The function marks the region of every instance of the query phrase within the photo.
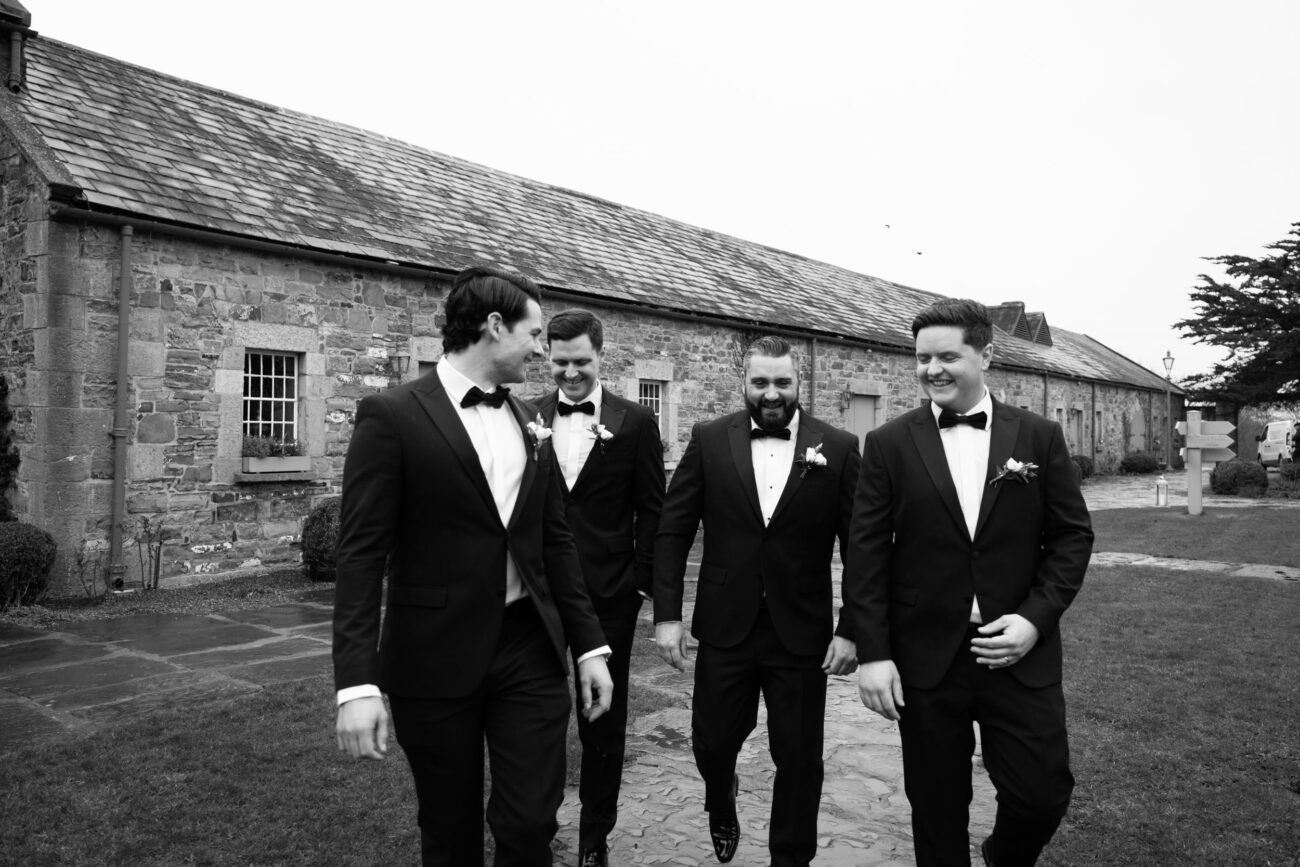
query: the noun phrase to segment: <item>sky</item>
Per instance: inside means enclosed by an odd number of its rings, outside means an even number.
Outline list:
[[[1020,0],[901,2],[656,1],[652,3],[341,0],[23,0],[39,34],[209,86],[390,136],[422,147],[928,291],[990,303],[1021,301],[1053,326],[1084,333],[1163,375],[1162,356],[1174,355],[1174,380],[1210,368],[1225,352],[1183,338],[1172,323],[1195,314],[1189,295],[1201,275],[1224,276],[1206,257],[1228,254],[1259,256],[1300,220],[1300,4],[1289,0],[1096,0],[1087,4]]]

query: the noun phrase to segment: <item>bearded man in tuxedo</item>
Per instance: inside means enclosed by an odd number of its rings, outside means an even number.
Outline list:
[[[860,695],[866,707],[899,723],[917,865],[970,865],[969,810],[975,723],[980,727],[983,761],[998,794],[994,831],[979,847],[985,863],[1002,867],[1033,865],[1066,811],[1074,783],[1070,769],[1063,693],[1060,620],[1082,584],[1094,536],[1059,424],[992,399],[983,379],[994,355],[992,321],[983,304],[947,298],[918,313],[913,322],[917,376],[929,402],[866,434],[843,591],[856,630]]]
[[[860,460],[855,436],[815,419],[799,406],[799,373],[791,346],[779,337],[763,337],[750,346],[743,363],[745,410],[696,425],[666,494],[655,551],[653,599],[659,652],[668,663],[683,669],[688,653],[682,621],[686,559],[702,522],[705,534],[691,633],[699,642],[693,698],[692,735],[695,760],[704,782],[711,839],[719,862],[732,860],[740,840],[735,767],[739,749],[755,727],[760,692],[766,701],[771,749],[776,768],[769,835],[772,865],[808,865],[816,854],[827,676],[849,674],[857,667],[853,635],[846,617],[836,627],[831,562],[837,539],[844,550]]]
[[[540,291],[530,280],[498,269],[477,266],[457,274],[445,304],[444,359],[416,381],[364,398],[358,407],[344,470],[338,549],[333,653],[338,706],[338,746],[354,758],[382,758],[387,748],[388,717],[380,692],[388,695],[395,733],[414,774],[423,865],[483,865],[483,746],[486,741],[492,778],[486,818],[496,843],[496,865],[549,865],[563,791],[566,729],[569,710],[566,645],[575,652],[582,712],[592,721],[609,709],[612,685],[605,660],[609,651],[581,577],[577,548],[565,520],[561,488],[546,427],[536,422],[537,410],[509,394],[503,383],[523,381],[527,360],[541,355]],[[389,586],[381,633],[381,597],[386,574]]]

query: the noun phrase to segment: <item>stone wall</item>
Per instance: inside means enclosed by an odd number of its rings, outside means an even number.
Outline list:
[[[130,407],[125,564],[132,583],[149,564],[148,537],[163,527],[160,574],[164,585],[180,576],[298,564],[301,520],[323,498],[337,494],[357,400],[399,382],[391,354],[410,355],[408,380],[441,356],[440,323],[446,281],[411,269],[349,266],[141,230],[131,237]],[[74,595],[103,562],[111,521],[113,408],[116,397],[117,291],[122,239],[120,230],[96,223],[50,222],[18,155],[3,151],[5,232],[0,311],[22,463],[15,501],[22,516],[52,531],[61,545],[54,592]],[[614,389],[635,399],[639,381],[663,384],[662,433],[669,470],[680,459],[694,423],[742,408],[740,365],[745,346],[761,332],[680,318],[666,318],[589,303],[605,324],[604,380]],[[1164,411],[1160,396],[997,369],[988,378],[998,398],[1062,419],[1072,450],[1089,455],[1095,446],[1100,470],[1113,467],[1127,450],[1152,449],[1151,435]],[[794,341],[800,360],[804,402],[814,415],[860,433],[920,404],[912,354],[804,338]],[[289,352],[298,358],[300,434],[311,470],[257,475],[243,471],[241,453],[244,355],[253,350]],[[536,398],[550,388],[548,366],[537,360],[516,393]],[[572,303],[544,297],[547,318]]]

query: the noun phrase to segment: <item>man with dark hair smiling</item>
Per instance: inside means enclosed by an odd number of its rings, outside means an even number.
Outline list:
[[[1074,782],[1069,766],[1059,621],[1082,584],[1094,536],[1060,427],[1054,422],[993,400],[983,379],[993,357],[992,322],[983,304],[946,298],[916,315],[913,324],[917,377],[930,402],[867,434],[853,513],[850,551],[844,577],[844,601],[856,629],[860,695],[866,707],[899,723],[917,865],[968,865],[971,861],[968,822],[975,723],[980,727],[983,761],[998,794],[996,824],[979,849],[986,864],[1002,867],[1033,865],[1066,811]]]
[[[653,546],[664,494],[665,478],[661,439],[654,415],[648,408],[612,393],[600,379],[605,340],[601,321],[588,310],[572,309],[558,313],[548,322],[547,337],[552,376],[558,388],[537,404],[553,435],[554,452],[563,478],[566,518],[575,537],[584,580],[612,653],[609,663],[615,689],[610,711],[594,721],[578,717],[578,731],[582,746],[580,787],[579,867],[603,867],[608,863],[607,836],[616,824],[624,758],[630,657],[642,598],[650,594]]]
[[[853,635],[845,617],[835,626],[831,561],[837,540],[845,548],[860,457],[856,437],[809,416],[799,405],[799,373],[791,346],[779,337],[763,337],[743,357],[743,411],[696,425],[666,495],[655,551],[654,603],[657,645],[662,658],[681,670],[687,658],[686,634],[682,624],[684,579],[688,555],[702,521],[706,529],[691,633],[699,642],[693,697],[692,736],[695,759],[703,780],[712,842],[718,861],[725,863],[734,858],[739,842],[737,754],[756,723],[760,692],[766,701],[771,750],[776,768],[768,842],[772,865],[808,865],[816,854],[827,676],[852,673],[856,665]]]
[[[355,758],[383,758],[389,725],[380,690],[388,695],[395,732],[412,770],[418,802],[423,865],[483,865],[483,744],[489,751],[492,783],[486,817],[496,842],[496,865],[549,865],[563,787],[568,707],[566,644],[576,657],[579,700],[589,721],[609,710],[612,684],[604,660],[609,651],[581,577],[577,551],[566,523],[547,429],[535,423],[536,413],[501,385],[524,380],[527,360],[541,355],[541,294],[530,280],[498,269],[477,267],[459,273],[446,300],[443,361],[421,379],[361,400],[344,468],[334,621],[334,665],[338,706],[338,747]],[[381,621],[381,592],[387,574],[387,608]]]

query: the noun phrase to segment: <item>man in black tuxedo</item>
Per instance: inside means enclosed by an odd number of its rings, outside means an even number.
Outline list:
[[[668,663],[683,669],[688,651],[682,622],[684,571],[700,522],[706,530],[691,631],[699,643],[693,698],[692,737],[696,762],[705,784],[705,802],[715,854],[724,864],[733,858],[741,835],[736,808],[738,751],[756,725],[760,691],[766,701],[771,748],[776,770],[768,844],[773,865],[808,865],[816,853],[817,820],[823,775],[822,755],[827,674],[849,674],[857,667],[852,632],[845,617],[835,626],[831,562],[837,538],[844,553],[860,458],[856,437],[807,415],[799,406],[799,374],[790,344],[774,336],[755,341],[743,360],[745,410],[696,426],[666,495],[655,552],[653,597],[658,650]]]
[[[662,442],[654,415],[648,408],[614,394],[599,380],[603,352],[603,325],[589,310],[573,309],[556,314],[546,326],[552,375],[558,387],[537,404],[553,434],[553,449],[562,474],[566,518],[574,535],[584,580],[612,653],[609,664],[615,690],[609,712],[592,722],[579,715],[578,731],[582,745],[580,789],[579,867],[604,867],[608,862],[606,839],[616,822],[624,755],[630,657],[642,598],[650,595],[653,546],[665,488]]]
[[[1062,645],[1058,623],[1082,584],[1094,536],[1059,424],[992,399],[983,379],[993,355],[991,318],[979,302],[947,299],[921,312],[913,322],[918,379],[930,402],[866,435],[844,582],[845,603],[856,628],[861,698],[867,707],[899,723],[918,865],[969,865],[968,821],[975,722],[980,726],[983,760],[998,794],[996,826],[980,848],[986,864],[1032,866],[1064,816],[1072,790],[1062,686]]]
[[[383,758],[389,723],[380,692],[388,695],[396,735],[415,777],[424,865],[482,865],[483,743],[487,743],[493,782],[486,817],[496,842],[496,865],[549,865],[563,789],[568,697],[566,643],[575,651],[583,713],[593,720],[609,708],[611,684],[605,661],[608,650],[583,583],[573,538],[564,519],[560,484],[546,428],[536,422],[536,410],[509,394],[501,383],[523,381],[526,361],[541,354],[540,292],[530,280],[497,269],[477,267],[459,273],[446,300],[442,361],[421,379],[366,398],[359,404],[345,465],[338,549],[333,653],[338,702],[337,738],[340,748],[354,757]],[[389,586],[381,633],[381,596],[386,572]]]

